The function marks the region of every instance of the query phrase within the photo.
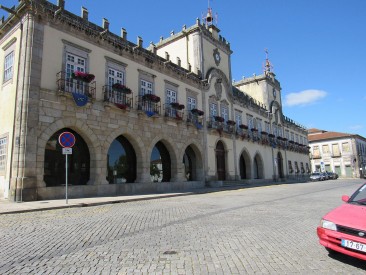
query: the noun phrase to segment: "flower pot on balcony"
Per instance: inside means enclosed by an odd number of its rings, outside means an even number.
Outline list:
[[[224,122],[224,118],[219,116],[214,116],[214,120],[217,122]]]
[[[87,73],[79,71],[76,71],[72,73],[72,78],[78,80],[88,83],[89,83],[94,80],[95,76],[92,74]]]
[[[202,116],[204,115],[204,112],[200,110],[196,109],[192,109],[191,112],[193,115]]]
[[[160,97],[157,96],[153,94],[146,94],[142,96],[142,99],[145,101],[152,101],[150,102],[156,103],[160,102]]]
[[[112,89],[116,91],[121,92],[125,94],[130,94],[132,93],[131,89],[124,85],[119,83],[116,83],[112,85]]]

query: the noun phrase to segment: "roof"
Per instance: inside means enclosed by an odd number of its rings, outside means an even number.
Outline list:
[[[324,140],[328,140],[344,138],[358,138],[364,140],[366,140],[365,138],[356,134],[345,133],[329,131],[313,128],[309,129],[308,130],[308,141],[311,142]]]

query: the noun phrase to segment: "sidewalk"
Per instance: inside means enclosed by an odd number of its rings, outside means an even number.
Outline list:
[[[49,200],[26,202],[12,202],[4,199],[0,199],[0,215],[7,214],[23,213],[28,212],[41,211],[55,209],[83,207],[102,205],[105,204],[122,203],[145,200],[182,196],[215,192],[230,190],[233,190],[265,186],[283,184],[287,184],[284,182],[281,183],[277,182],[273,182],[269,183],[243,184],[240,185],[214,188],[205,188],[179,192],[175,193],[142,194],[140,195],[127,195],[108,197],[100,197],[84,198],[68,199],[68,205],[65,199],[57,200]]]
[[[186,192],[182,193],[173,193],[155,194],[133,195],[126,196],[106,197],[81,198],[73,199],[68,199],[68,205],[65,199],[61,200],[46,200],[42,201],[22,202],[11,202],[7,200],[0,200],[0,215],[5,214],[23,213],[28,212],[48,210],[55,209],[72,208],[81,207],[94,206],[106,204],[118,203],[122,203],[135,201],[156,199],[195,194],[196,192]]]

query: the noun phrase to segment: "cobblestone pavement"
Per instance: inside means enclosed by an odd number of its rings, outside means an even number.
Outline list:
[[[316,228],[322,215],[341,203],[341,194],[350,194],[364,181],[358,180],[333,180],[333,181],[269,186],[179,197],[79,208],[75,208],[27,213],[2,215],[0,225],[0,274],[226,274],[365,274],[366,262],[339,255],[330,257],[324,248],[317,243]]]

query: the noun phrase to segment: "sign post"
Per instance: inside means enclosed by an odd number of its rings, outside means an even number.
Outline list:
[[[66,204],[68,204],[68,155],[71,154],[72,154],[72,147],[74,146],[76,139],[75,141],[75,136],[70,132],[64,132],[60,134],[59,138],[59,142],[62,147],[62,151],[66,158],[65,171],[65,192]]]

